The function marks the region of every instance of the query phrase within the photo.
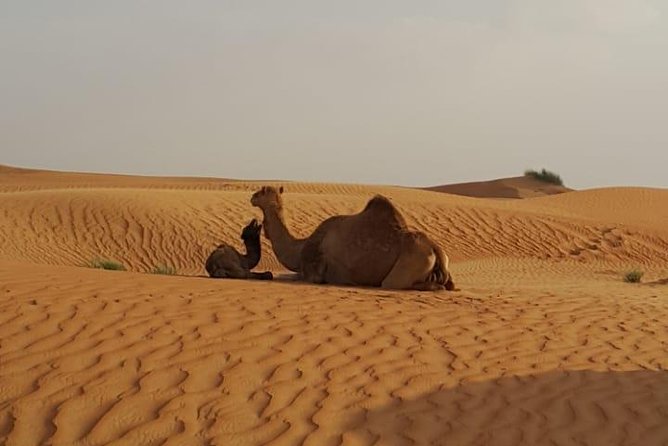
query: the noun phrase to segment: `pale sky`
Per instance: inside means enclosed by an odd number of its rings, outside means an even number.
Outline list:
[[[615,185],[668,186],[668,2],[664,0],[339,0],[335,1],[171,0],[0,0],[0,164],[78,171],[392,184],[423,186],[519,175],[527,168],[546,168],[559,172],[569,186],[580,188]]]

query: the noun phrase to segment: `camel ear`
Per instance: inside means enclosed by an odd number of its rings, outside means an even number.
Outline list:
[[[284,187],[282,186],[280,186],[279,190],[279,194],[282,194],[284,191]]]

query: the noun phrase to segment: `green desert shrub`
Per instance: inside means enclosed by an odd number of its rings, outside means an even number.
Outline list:
[[[528,176],[540,181],[561,186],[563,186],[563,181],[561,177],[557,174],[553,172],[546,170],[544,167],[542,170],[538,171],[531,169],[524,171],[525,176]]]
[[[121,263],[114,261],[106,259],[95,259],[90,262],[89,266],[93,268],[104,269],[106,270],[125,271],[125,267]]]
[[[168,275],[175,275],[177,270],[173,267],[165,264],[159,264],[153,269],[153,273],[155,274]]]
[[[639,283],[644,273],[642,271],[638,270],[633,270],[625,273],[624,277],[624,281],[628,283]]]

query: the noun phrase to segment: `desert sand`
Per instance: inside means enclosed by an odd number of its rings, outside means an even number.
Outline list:
[[[668,435],[668,190],[619,187],[552,194],[514,178],[470,185],[447,193],[398,187],[243,181],[202,178],[167,178],[54,172],[0,167],[0,445],[317,445],[667,445]],[[457,292],[423,292],[309,285],[285,279],[270,282],[218,280],[203,277],[205,256],[221,241],[241,248],[240,230],[260,212],[248,202],[253,191],[266,184],[285,186],[286,218],[295,235],[304,236],[329,215],[357,212],[377,192],[390,197],[414,228],[427,232],[449,255]],[[121,262],[129,271],[105,271],[85,267],[96,257]],[[265,238],[263,258],[256,270],[282,271]],[[633,268],[644,271],[642,284],[623,283],[622,275]],[[161,263],[177,268],[176,276],[150,274]]]
[[[572,189],[562,186],[539,181],[528,176],[522,176],[518,177],[506,178],[496,180],[442,185],[424,188],[427,190],[459,195],[484,198],[530,198],[549,195],[553,195],[571,191]]]

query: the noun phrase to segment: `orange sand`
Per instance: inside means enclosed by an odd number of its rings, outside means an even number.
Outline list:
[[[668,445],[668,190],[632,188],[599,189],[519,200],[474,198],[403,188],[324,184],[284,183],[286,216],[296,235],[306,235],[326,216],[357,211],[375,192],[387,195],[398,205],[411,225],[428,233],[447,251],[459,292],[425,293],[317,286],[284,281],[264,282],[216,280],[188,276],[204,275],[204,258],[222,240],[240,247],[240,228],[259,212],[249,204],[249,196],[262,183],[211,179],[138,177],[47,172],[0,167],[0,444],[13,445],[400,445],[563,445]],[[79,267],[96,257],[120,260],[131,272],[102,271]],[[172,264],[184,278],[144,274],[160,263]],[[636,267],[645,271],[642,284],[623,284],[621,274]],[[267,241],[260,269],[280,270]]]

